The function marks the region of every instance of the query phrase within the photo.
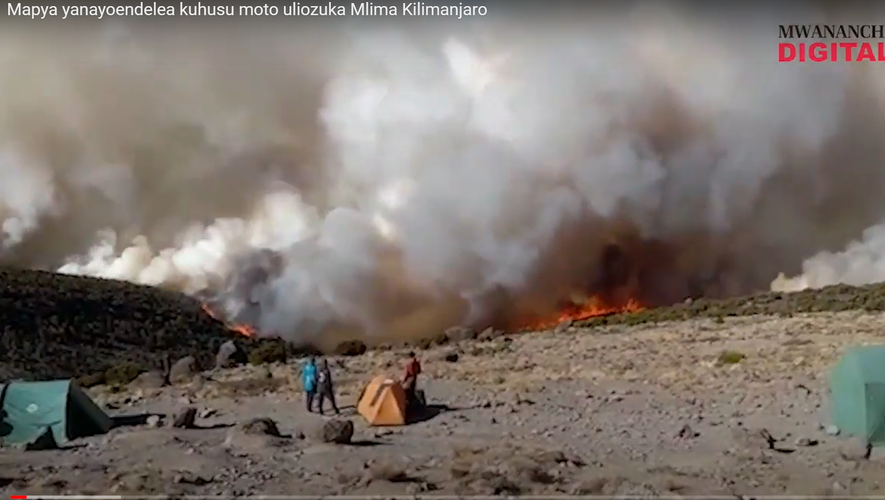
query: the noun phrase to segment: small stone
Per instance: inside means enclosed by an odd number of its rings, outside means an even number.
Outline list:
[[[274,420],[266,417],[262,417],[249,420],[237,426],[244,434],[255,435],[265,435],[277,437],[281,437],[281,434]]]
[[[146,421],[146,425],[151,428],[156,428],[160,426],[161,420],[160,416],[158,415],[151,415],[147,417]]]
[[[795,442],[796,446],[805,447],[810,447],[818,445],[819,441],[814,439],[808,438],[798,438]]]
[[[824,430],[827,435],[833,436],[837,436],[840,434],[840,430],[837,426],[833,425],[828,425]]]
[[[223,343],[220,347],[216,355],[215,364],[215,369],[229,368],[237,364],[235,356],[238,352],[238,349],[233,341],[230,340]]]
[[[195,422],[197,414],[197,409],[193,407],[188,407],[174,417],[172,427],[179,428],[189,429],[195,427]]]
[[[444,334],[447,340],[454,343],[462,341],[476,339],[478,334],[472,328],[460,326],[452,327],[445,330]]]
[[[567,332],[570,327],[572,326],[573,322],[570,318],[559,323],[554,330],[554,334],[559,334]]]
[[[486,341],[495,339],[501,337],[505,332],[496,329],[492,327],[488,327],[480,333],[476,338],[481,341]]]
[[[199,412],[199,418],[203,419],[208,418],[217,414],[217,410],[210,408],[205,408]]]
[[[169,381],[174,384],[190,382],[196,372],[196,361],[194,357],[188,356],[177,361],[171,368],[169,374]]]
[[[132,387],[147,389],[155,389],[162,388],[165,384],[165,378],[162,372],[156,371],[149,371],[141,374],[137,377],[129,385]]]
[[[677,433],[677,437],[687,439],[698,437],[700,434],[692,429],[687,423]]]
[[[321,441],[325,443],[346,444],[350,443],[354,433],[354,426],[352,420],[332,419],[323,423],[320,428],[319,437]]]
[[[450,352],[445,355],[444,359],[446,362],[450,362],[453,363],[458,361],[459,359],[459,354],[456,352]]]
[[[176,474],[173,479],[175,483],[184,484],[190,484],[200,486],[206,485],[212,482],[214,478],[210,478],[188,472],[181,472],[183,473]]]
[[[200,373],[196,373],[193,377],[190,383],[190,390],[195,391],[200,391],[205,386],[206,378]]]

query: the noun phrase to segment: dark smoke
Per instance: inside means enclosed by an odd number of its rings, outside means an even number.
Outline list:
[[[777,23],[817,22],[825,18],[810,6],[753,14],[729,25],[716,15],[691,15],[667,3],[580,19],[492,20],[417,28],[392,23],[356,28],[330,24],[315,30],[253,29],[201,30],[119,27],[113,32],[4,30],[0,47],[0,89],[8,98],[0,108],[0,162],[7,180],[0,193],[5,263],[130,280],[202,295],[232,320],[252,323],[264,333],[323,342],[356,335],[376,340],[430,335],[453,323],[484,325],[553,310],[568,297],[627,290],[648,305],[666,304],[692,296],[718,297],[767,289],[779,272],[800,273],[803,261],[821,250],[836,250],[885,216],[882,69],[858,64],[780,64],[776,62]],[[808,286],[800,284],[779,280],[775,287]],[[817,281],[840,281],[840,272]]]

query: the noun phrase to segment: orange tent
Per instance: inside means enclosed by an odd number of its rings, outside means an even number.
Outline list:
[[[370,381],[364,390],[356,409],[372,426],[385,426],[406,425],[406,394],[400,382],[384,376],[379,376]]]

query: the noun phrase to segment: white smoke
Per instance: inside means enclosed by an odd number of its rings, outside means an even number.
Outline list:
[[[37,45],[27,33],[6,34],[0,93],[28,97],[0,106],[1,167],[13,181],[0,187],[5,244],[18,261],[41,266],[67,256],[58,271],[120,279],[196,293],[213,288],[229,316],[251,321],[264,332],[309,338],[338,329],[381,337],[425,335],[452,323],[489,321],[502,298],[563,296],[594,272],[601,250],[625,224],[647,236],[678,244],[704,233],[703,256],[674,263],[679,280],[712,273],[721,259],[781,245],[784,260],[819,242],[813,238],[799,250],[779,228],[784,221],[815,224],[801,212],[814,200],[779,192],[778,181],[817,178],[828,165],[805,160],[823,155],[842,132],[845,97],[856,76],[846,65],[783,65],[774,58],[777,18],[763,16],[735,31],[662,8],[578,23],[476,23],[468,29],[442,26],[419,35],[394,25],[298,34],[203,34],[193,43],[159,32],[116,34],[112,42],[83,33],[45,38]],[[760,284],[744,261],[731,278],[743,289]],[[25,62],[9,56],[18,49],[31,55]],[[797,208],[788,214],[770,207],[792,204]],[[71,248],[82,244],[88,234],[92,249]]]
[[[812,288],[819,288],[836,284],[845,284],[858,286],[885,281],[885,223],[865,230],[861,239],[850,243],[844,251],[832,253],[828,252],[821,252],[803,262],[801,274],[789,278],[782,273],[771,283],[771,290],[781,292],[792,292]]]

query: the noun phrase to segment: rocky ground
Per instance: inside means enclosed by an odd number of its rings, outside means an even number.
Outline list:
[[[560,328],[552,331],[460,343],[420,351],[425,370],[424,389],[439,413],[424,421],[399,428],[368,428],[352,407],[364,383],[377,373],[400,373],[403,351],[371,351],[359,357],[330,357],[345,414],[356,426],[351,444],[326,443],[321,429],[330,418],[306,413],[298,379],[298,360],[266,366],[247,366],[182,377],[178,385],[163,388],[147,374],[125,388],[93,387],[89,392],[114,415],[163,414],[163,418],[134,419],[106,435],[72,442],[69,449],[52,451],[0,450],[0,489],[5,493],[94,493],[194,495],[297,494],[581,494],[665,496],[783,494],[823,495],[882,494],[885,483],[885,456],[863,461],[861,445],[827,428],[826,373],[846,346],[880,342],[885,325],[883,314],[860,311],[772,316],[697,318],[675,323]],[[173,428],[174,415],[187,407],[197,408],[196,428]],[[273,419],[280,435],[266,421],[254,422],[256,418]]]

